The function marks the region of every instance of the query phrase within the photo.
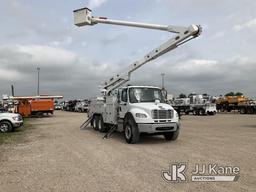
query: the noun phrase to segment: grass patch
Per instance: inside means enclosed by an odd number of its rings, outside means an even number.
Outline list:
[[[13,132],[5,133],[0,133],[0,145],[2,144],[15,143],[19,143],[23,141],[24,141],[25,137],[24,137],[28,132],[29,134],[29,130],[31,130],[33,128],[31,124],[29,123],[29,119],[25,118],[24,121],[24,122],[23,126],[17,129]]]

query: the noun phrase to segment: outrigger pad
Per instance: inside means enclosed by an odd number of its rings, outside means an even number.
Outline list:
[[[109,139],[110,137],[117,128],[116,124],[115,126],[114,124],[105,135],[103,138],[104,139]]]

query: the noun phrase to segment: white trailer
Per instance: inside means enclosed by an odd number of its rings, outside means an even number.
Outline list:
[[[192,113],[195,115],[202,115],[200,116],[207,115],[215,115],[217,113],[216,104],[214,103],[206,103],[204,104],[192,104],[190,105],[192,110]]]
[[[212,102],[212,100],[210,96],[206,94],[194,94],[190,95],[190,106],[191,110],[194,115],[215,115],[217,112],[216,104]]]
[[[195,115],[214,115],[217,113],[216,104],[214,103],[212,103],[212,101],[209,95],[195,94],[190,94],[188,98],[179,98],[174,100],[171,104],[174,109],[178,112],[179,116],[180,116],[182,112],[186,114],[187,116],[189,113],[193,113]]]
[[[108,131],[105,137],[109,137],[112,132],[116,130],[123,132],[127,143],[134,143],[138,142],[141,134],[163,134],[166,140],[176,140],[179,134],[180,128],[179,118],[177,113],[170,105],[166,103],[165,95],[160,88],[151,86],[124,86],[125,83],[130,80],[131,73],[143,65],[176,48],[180,45],[200,35],[201,31],[201,27],[198,25],[192,25],[188,27],[184,27],[168,25],[161,25],[113,20],[108,19],[105,17],[93,17],[89,8],[83,8],[74,11],[74,21],[76,26],[94,25],[99,23],[144,28],[161,30],[177,34],[166,42],[153,50],[147,54],[141,59],[131,64],[128,70],[111,78],[103,84],[101,90],[102,96],[91,99],[88,114],[88,120],[80,127],[82,128],[91,123],[94,129],[103,132]]]

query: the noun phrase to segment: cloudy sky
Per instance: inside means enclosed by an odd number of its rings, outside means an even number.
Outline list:
[[[206,93],[217,95],[233,91],[241,91],[246,95],[256,98],[256,56],[255,52],[256,32],[256,0],[239,0],[235,1],[229,0],[218,1],[214,0],[182,0],[178,1],[170,0],[92,0],[76,1],[46,0],[42,1],[26,0],[0,0],[0,94],[10,94],[10,87],[12,83],[15,87],[16,95],[35,95],[37,84],[37,67],[41,67],[41,85],[40,90],[41,94],[63,94],[66,99],[91,97],[99,93],[98,85],[113,75],[126,69],[129,64],[139,59],[152,49],[171,38],[172,34],[165,32],[100,24],[92,27],[76,27],[73,23],[73,10],[79,8],[87,6],[91,8],[94,16],[107,16],[108,18],[162,24],[166,24],[187,26],[191,24],[200,24],[204,28],[201,36],[152,62],[133,73],[129,84],[136,84],[161,86],[161,73],[165,72],[165,85],[169,93],[177,94],[182,92],[187,94],[191,92]]]

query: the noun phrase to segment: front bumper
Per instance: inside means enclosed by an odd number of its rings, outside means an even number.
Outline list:
[[[18,128],[22,126],[23,125],[23,121],[17,121],[12,123],[14,128]]]
[[[172,122],[174,123],[161,123],[145,124],[138,124],[138,128],[140,133],[160,133],[169,132],[173,132],[180,128],[180,124],[176,122]]]

